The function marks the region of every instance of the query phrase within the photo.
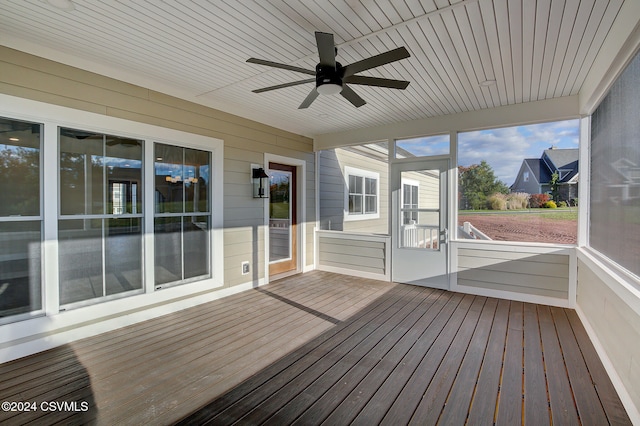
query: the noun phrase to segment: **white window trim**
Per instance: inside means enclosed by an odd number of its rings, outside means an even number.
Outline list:
[[[48,335],[47,339],[40,339],[34,348],[25,347],[23,351],[7,348],[12,352],[11,359],[60,344],[148,318],[156,312],[167,313],[220,297],[211,291],[224,286],[223,183],[223,140],[181,131],[12,96],[0,94],[0,115],[10,118],[36,122],[44,124],[43,155],[43,244],[42,252],[43,268],[44,316],[9,324],[6,335],[0,338],[0,345],[16,339],[29,338],[35,334]],[[144,191],[144,209],[145,231],[143,237],[143,268],[145,276],[144,289],[146,293],[96,304],[62,312],[59,308],[57,222],[58,185],[57,126],[77,128],[145,140],[144,157],[144,182],[153,182],[154,170],[153,143],[157,142],[205,150],[212,152],[211,194],[216,194],[211,207],[211,231],[212,237],[211,278],[154,292],[153,244],[153,191]],[[91,327],[84,327],[81,332],[75,328],[87,323],[87,317],[93,320]],[[120,315],[129,315],[125,321]],[[64,333],[59,333],[63,329],[69,329]],[[56,333],[56,338],[48,336]],[[198,295],[197,301],[191,298]]]
[[[376,219],[380,218],[380,174],[376,172],[355,168],[349,166],[345,166],[343,174],[344,176],[345,187],[344,196],[344,221],[352,221]],[[349,211],[349,178],[351,175],[366,178],[372,178],[376,180],[376,213],[350,214]],[[363,197],[363,207],[365,201]]]

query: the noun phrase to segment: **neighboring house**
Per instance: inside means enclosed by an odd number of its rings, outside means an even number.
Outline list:
[[[626,158],[620,158],[614,161],[604,156],[608,154],[601,154],[599,158],[602,163],[608,165],[605,169],[609,173],[598,173],[596,180],[593,184],[593,189],[591,195],[592,202],[605,202],[609,201],[617,203],[627,203],[640,199],[640,166]]]
[[[520,170],[514,182],[510,188],[512,192],[524,192],[530,194],[547,193],[551,194],[551,180],[554,172],[558,172],[559,178],[558,188],[560,201],[571,201],[576,199],[578,195],[578,185],[579,171],[578,173],[579,154],[578,149],[560,149],[552,147],[545,150],[540,159],[532,158],[523,160]]]

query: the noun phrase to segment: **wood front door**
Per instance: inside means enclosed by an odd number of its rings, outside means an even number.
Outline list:
[[[270,162],[268,173],[270,177],[269,216],[269,274],[274,275],[296,270],[298,266],[297,255],[297,202],[296,167],[288,165]]]

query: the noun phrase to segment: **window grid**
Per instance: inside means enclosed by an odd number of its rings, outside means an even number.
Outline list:
[[[345,210],[345,220],[359,220],[374,219],[379,217],[379,173],[349,167],[345,167]]]

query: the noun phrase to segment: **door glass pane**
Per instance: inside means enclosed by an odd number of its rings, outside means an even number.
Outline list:
[[[183,148],[161,144],[155,144],[155,198],[156,202],[155,213],[181,213],[184,211],[183,206],[183,180],[184,176],[183,167]]]
[[[185,190],[185,212],[209,212],[208,190],[209,182],[209,175],[210,153],[208,152],[191,149],[185,149],[185,163],[183,168],[185,176],[184,180]]]
[[[182,217],[159,217],[155,219],[155,280],[156,284],[161,284],[182,280],[182,246],[181,242],[182,234],[181,230],[182,222]]]
[[[291,173],[277,170],[270,170],[270,221],[269,225],[270,247],[270,262],[278,261],[290,258],[291,236],[290,230],[291,222],[291,207],[290,203],[291,187]]]
[[[105,244],[105,279],[106,295],[115,294],[142,288],[142,247],[141,218],[118,218],[106,220],[107,224]]]
[[[0,205],[0,216],[20,215],[25,216],[39,216],[40,209],[40,125],[2,118],[0,118],[0,128],[2,129],[3,137],[0,143],[0,194],[2,194],[2,201]]]
[[[26,221],[24,222],[8,222],[0,223],[0,317],[4,317],[42,309],[41,288],[41,221]]]
[[[210,257],[208,240],[209,242],[210,216],[187,216],[183,218],[184,240],[184,279],[203,276],[210,274],[209,261]]]
[[[421,171],[401,171],[401,179],[415,181],[419,185],[403,185],[403,202],[399,203],[400,209],[399,217],[404,219],[400,225],[399,240],[400,248],[415,248],[433,250],[439,249],[440,221],[440,174],[438,170],[425,170]]]
[[[59,266],[60,288],[60,301],[61,305],[103,296],[102,239],[102,219],[82,219],[78,220],[59,220]]]
[[[60,128],[60,211],[62,215],[83,214],[104,214],[104,197],[103,172],[104,139],[103,135],[77,130]]]
[[[135,214],[142,213],[142,200],[138,193],[142,180],[142,141],[112,136],[106,136],[106,153],[105,162],[108,186],[107,203],[107,214]]]

